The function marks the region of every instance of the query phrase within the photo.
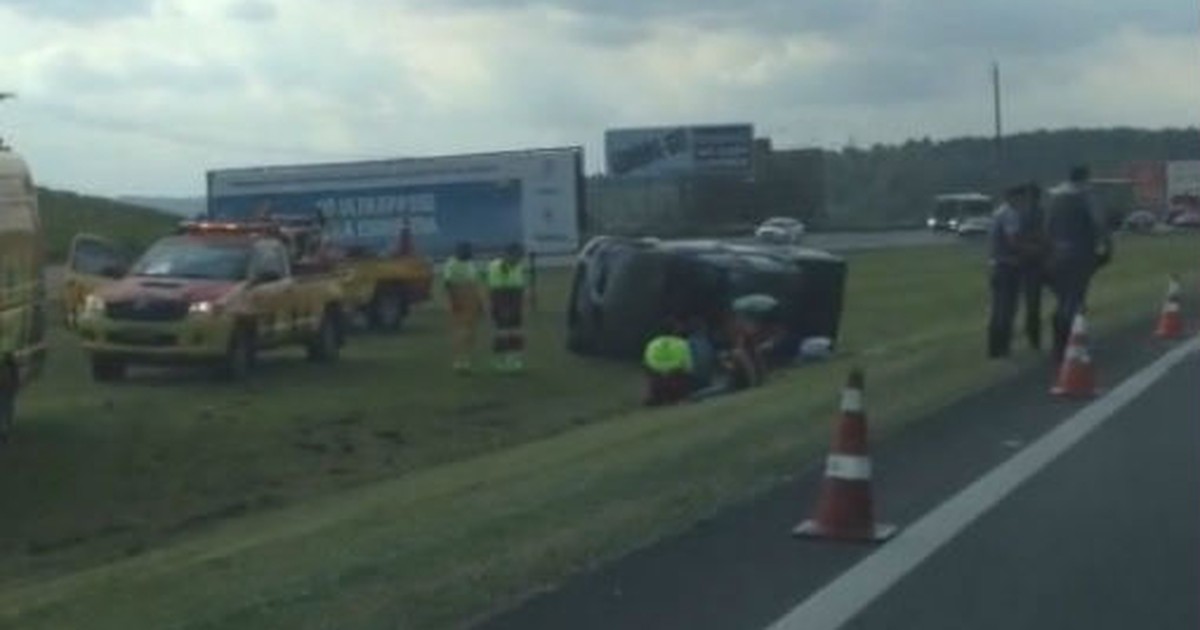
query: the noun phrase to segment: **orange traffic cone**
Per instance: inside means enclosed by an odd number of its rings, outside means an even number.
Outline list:
[[[1076,398],[1094,397],[1097,393],[1094,365],[1088,345],[1088,326],[1084,315],[1081,311],[1074,320],[1069,340],[1059,372],[1057,382],[1051,389],[1051,393],[1056,396]]]
[[[1180,296],[1181,287],[1176,277],[1172,276],[1169,280],[1167,294],[1160,316],[1155,334],[1156,338],[1173,340],[1182,338],[1184,334],[1184,326],[1181,311]]]
[[[863,401],[864,376],[861,370],[852,371],[842,395],[841,418],[826,465],[825,476],[814,518],[800,523],[792,532],[797,536],[828,538],[847,541],[874,542],[885,540],[895,534],[896,526],[874,523],[871,487],[871,463],[867,448],[867,424]]]

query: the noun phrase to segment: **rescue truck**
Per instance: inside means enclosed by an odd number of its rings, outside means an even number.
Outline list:
[[[0,443],[8,440],[15,415],[18,392],[40,375],[46,351],[46,303],[42,231],[38,213],[37,196],[28,165],[0,140]]]
[[[92,376],[99,382],[123,379],[129,365],[158,364],[200,364],[215,367],[220,375],[232,380],[244,378],[254,367],[258,352],[291,346],[304,346],[310,361],[328,363],[338,360],[344,340],[346,298],[332,263],[323,259],[318,250],[301,238],[304,230],[291,230],[277,222],[245,223],[193,222],[182,224],[177,234],[160,239],[131,265],[122,265],[122,253],[101,237],[80,236],[68,262],[68,280],[97,289],[87,294],[74,319],[74,326],[91,361]],[[103,275],[89,274],[94,267],[81,264],[80,251],[105,252]]]

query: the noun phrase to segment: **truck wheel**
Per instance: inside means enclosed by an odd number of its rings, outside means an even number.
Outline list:
[[[245,379],[249,374],[254,364],[256,356],[256,342],[253,330],[245,326],[237,328],[230,338],[226,353],[220,365],[219,375],[225,380],[232,381],[240,381]]]
[[[103,383],[116,382],[124,379],[127,372],[127,365],[122,361],[101,355],[96,355],[91,358],[91,368],[92,376],[94,381]]]
[[[309,343],[307,349],[307,356],[310,361],[322,363],[332,363],[338,360],[342,343],[339,318],[335,310],[331,308],[325,311],[315,336]]]
[[[396,331],[400,329],[408,311],[407,299],[402,289],[395,287],[380,287],[376,292],[368,308],[368,315],[371,326],[374,330],[389,331]]]
[[[0,445],[9,441],[15,416],[15,411],[17,392],[17,384],[15,372],[10,366],[0,365],[0,369],[6,372],[0,377]]]

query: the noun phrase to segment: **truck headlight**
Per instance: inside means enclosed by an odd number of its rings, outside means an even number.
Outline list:
[[[85,298],[83,306],[83,315],[93,316],[102,314],[106,305],[103,299],[93,294],[89,294]]]
[[[189,313],[200,315],[209,315],[214,314],[218,310],[216,305],[210,301],[199,301],[191,304],[189,308]]]

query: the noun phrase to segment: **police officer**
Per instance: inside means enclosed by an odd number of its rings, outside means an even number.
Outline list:
[[[1014,186],[1005,192],[1004,200],[994,213],[989,235],[991,304],[988,329],[988,358],[999,358],[1009,356],[1011,352],[1012,330],[1020,293],[1022,272],[1018,239],[1020,228],[1021,210],[1028,202],[1028,186]]]
[[[1027,184],[1026,203],[1018,209],[1020,215],[1017,242],[1021,273],[1021,293],[1024,300],[1024,329],[1029,346],[1035,350],[1040,350],[1042,345],[1042,308],[1041,304],[1043,291],[1046,281],[1046,259],[1048,252],[1048,245],[1046,235],[1045,214],[1042,204],[1042,189],[1035,181]]]
[[[1053,356],[1056,362],[1061,362],[1074,318],[1085,307],[1088,288],[1092,277],[1098,268],[1108,263],[1112,254],[1112,246],[1106,223],[1098,217],[1089,192],[1090,171],[1086,166],[1078,166],[1070,170],[1068,181],[1052,191],[1046,226],[1049,249],[1047,265],[1048,280],[1057,302],[1053,320],[1054,335]]]
[[[506,249],[503,255],[489,263],[487,278],[494,331],[493,348],[496,368],[501,371],[513,372],[524,369],[523,353],[525,348],[523,330],[523,311],[526,283],[526,270],[522,261],[523,255],[521,245],[511,244]]]

